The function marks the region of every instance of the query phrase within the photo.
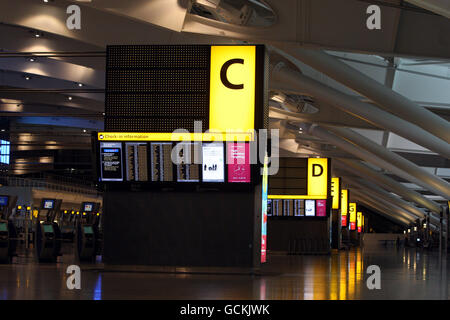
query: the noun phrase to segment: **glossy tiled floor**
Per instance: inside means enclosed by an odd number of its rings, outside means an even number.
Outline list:
[[[263,276],[239,275],[163,274],[147,273],[103,272],[92,269],[82,271],[82,290],[67,290],[65,269],[72,261],[72,257],[68,254],[58,264],[36,264],[31,257],[23,253],[10,265],[0,265],[0,299],[449,299],[450,267],[446,257],[441,257],[436,253],[427,253],[420,250],[410,249],[380,248],[370,251],[364,249],[336,252],[329,256],[269,256],[269,263],[263,266]],[[366,266],[375,264],[381,268],[381,290],[368,290],[366,286]]]

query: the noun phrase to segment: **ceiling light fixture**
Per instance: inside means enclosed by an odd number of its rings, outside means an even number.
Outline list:
[[[25,76],[26,81],[27,80],[28,80],[32,79],[28,76]]]
[[[29,61],[31,62],[35,62],[36,61],[35,58],[30,58]]]
[[[72,100],[73,99],[70,95],[68,98],[68,100]]]
[[[82,83],[78,83],[78,86],[81,87],[84,85]]]

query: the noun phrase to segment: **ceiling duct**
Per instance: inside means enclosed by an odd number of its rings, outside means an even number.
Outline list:
[[[190,13],[209,19],[240,26],[261,27],[269,27],[274,24],[276,20],[276,16],[274,12],[264,1],[258,0],[193,0],[191,6]]]

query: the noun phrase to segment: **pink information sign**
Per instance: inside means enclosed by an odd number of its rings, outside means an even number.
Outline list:
[[[251,176],[249,147],[249,143],[227,143],[227,155],[228,177],[228,182],[234,183],[238,182],[243,183],[247,183],[251,182]]]
[[[326,211],[326,200],[316,200],[316,216],[321,216],[323,217],[327,216]]]

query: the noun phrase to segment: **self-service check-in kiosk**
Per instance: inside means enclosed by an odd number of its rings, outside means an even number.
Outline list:
[[[59,226],[54,220],[57,212],[59,213],[62,200],[52,199],[43,199],[41,205],[39,217],[36,222],[35,231],[36,232],[35,239],[35,245],[36,255],[39,262],[57,262],[57,257],[61,255],[61,234]]]
[[[11,263],[12,257],[16,255],[17,235],[15,227],[13,223],[9,219],[12,213],[12,210],[15,206],[17,202],[17,196],[0,195],[0,263]]]
[[[95,261],[96,255],[101,253],[101,239],[99,229],[99,213],[100,203],[88,202],[83,202],[81,208],[82,215],[80,220],[76,227],[76,250],[77,258],[81,261]]]

